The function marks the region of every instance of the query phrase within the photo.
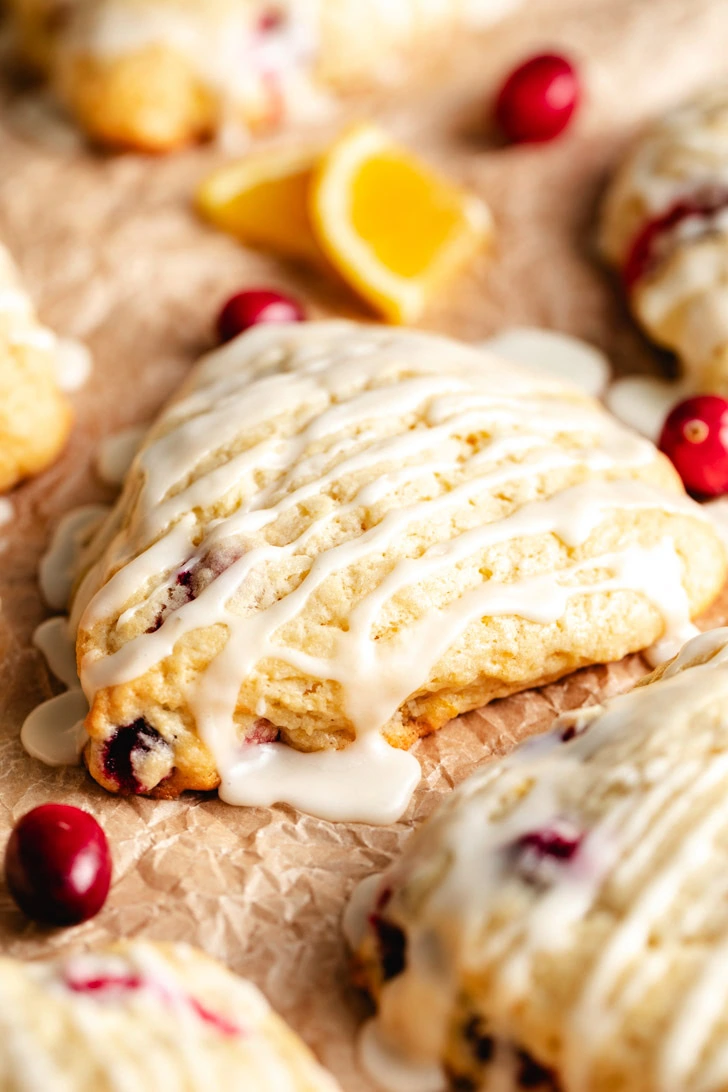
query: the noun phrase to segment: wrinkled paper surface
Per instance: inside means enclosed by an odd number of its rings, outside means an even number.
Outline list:
[[[92,457],[102,435],[150,419],[201,351],[212,345],[211,323],[221,302],[238,286],[273,283],[307,299],[312,316],[365,315],[343,286],[244,249],[198,222],[189,203],[194,184],[224,155],[210,147],[159,160],[132,155],[104,158],[83,147],[71,130],[47,122],[42,103],[6,92],[0,115],[0,236],[14,252],[44,320],[62,334],[85,339],[97,362],[90,384],[74,397],[78,424],[64,457],[41,478],[14,491],[15,521],[0,532],[0,850],[15,819],[42,801],[66,801],[93,810],[111,839],[116,877],[107,906],[97,919],[73,930],[47,931],[26,922],[0,885],[0,944],[11,955],[32,958],[125,935],[192,942],[254,980],[340,1079],[346,1092],[372,1092],[354,1061],[354,1034],[367,1005],[349,986],[339,917],[355,882],[387,865],[415,826],[475,767],[547,724],[554,714],[624,689],[646,669],[642,658],[582,671],[541,691],[522,694],[465,716],[414,748],[424,768],[423,782],[402,822],[385,828],[322,822],[284,808],[245,810],[200,795],[169,802],[109,797],[79,769],[51,770],[26,756],[19,743],[21,721],[36,703],[61,689],[29,642],[33,629],[47,614],[36,585],[36,565],[57,520],[72,506],[113,497],[93,476]],[[379,116],[396,134],[489,201],[499,225],[496,252],[482,259],[434,305],[423,325],[478,341],[511,324],[545,324],[587,338],[608,351],[618,372],[657,370],[659,359],[631,325],[613,282],[593,255],[594,213],[609,168],[638,124],[723,70],[728,49],[728,13],[722,0],[526,0],[527,11],[461,49],[450,72],[438,71],[427,85],[346,104],[349,114]],[[586,105],[568,138],[549,146],[500,149],[483,127],[485,105],[499,76],[530,50],[561,48],[580,61],[586,81]],[[728,596],[703,622],[714,626],[728,618]]]

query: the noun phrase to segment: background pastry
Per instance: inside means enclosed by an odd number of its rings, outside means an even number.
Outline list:
[[[337,1085],[251,983],[237,977],[201,952],[183,945],[161,945],[136,941],[44,962],[21,962],[5,958],[0,960],[0,994],[2,998],[0,1057],[0,1083],[5,1092],[28,1092],[35,1088],[97,1092],[125,1087],[147,1092],[164,1087],[194,1090],[250,1088],[260,1092],[276,1092],[283,1087],[294,1092],[336,1092]]]
[[[444,1070],[459,1088],[511,1087],[493,1080],[506,1069],[520,1079],[517,1086],[582,1092],[724,1089],[728,1080],[725,1029],[728,994],[725,970],[728,930],[725,857],[728,838],[728,629],[710,631],[690,641],[676,658],[628,694],[559,718],[550,732],[533,738],[507,757],[486,765],[464,783],[414,836],[372,894],[373,911],[358,947],[359,974],[378,1002],[378,1017],[362,1042],[371,1067],[386,1075],[386,1046],[399,1045],[404,1060],[430,1074],[426,1088],[444,1087]]]
[[[183,790],[221,787],[226,799],[242,802],[262,778],[254,763],[290,752],[374,747],[382,738],[402,749],[468,708],[678,635],[719,590],[726,570],[724,550],[700,508],[685,496],[673,468],[650,443],[627,431],[580,391],[447,339],[422,333],[335,322],[258,327],[203,359],[153,428],[131,468],[120,501],[90,548],[74,608],[79,674],[89,702],[87,762],[93,776],[109,790],[174,796]]]
[[[442,49],[443,35],[491,23],[513,4],[511,0],[391,0],[386,5],[372,0],[324,0],[318,5],[299,0],[77,0],[62,4],[39,0],[13,0],[33,56],[47,55],[51,39],[53,77],[59,91],[91,136],[105,143],[162,151],[210,134],[228,120],[256,129],[318,112],[328,92],[370,86],[373,80],[395,76],[401,63],[426,48]]]
[[[635,316],[651,338],[677,354],[693,387],[701,390],[728,391],[728,85],[722,84],[708,89],[655,122],[638,141],[612,181],[602,210],[601,245],[605,257],[621,271]]]
[[[56,459],[67,439],[73,421],[70,405],[58,385],[56,367],[57,345],[55,336],[38,322],[29,298],[21,286],[17,270],[6,249],[0,243],[0,492],[9,489],[22,479],[39,472]]]

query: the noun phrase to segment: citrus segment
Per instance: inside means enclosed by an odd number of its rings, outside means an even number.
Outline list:
[[[297,153],[266,151],[220,168],[202,183],[197,196],[198,208],[206,219],[247,245],[270,250],[288,257],[320,261],[320,252],[312,231],[308,208],[308,192],[317,152],[309,149]]]
[[[491,216],[485,204],[444,180],[394,143],[374,125],[359,125],[334,143],[313,171],[310,194],[310,217],[319,245],[340,274],[380,313],[393,322],[406,322],[418,318],[434,289],[479,249],[491,232]]]

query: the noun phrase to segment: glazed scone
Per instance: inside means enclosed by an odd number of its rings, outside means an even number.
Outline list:
[[[111,1092],[122,1088],[150,1092],[168,1089],[231,1092],[238,1088],[266,1092],[337,1092],[337,1082],[321,1068],[307,1048],[270,1007],[257,988],[197,950],[181,945],[162,945],[133,940],[95,951],[64,956],[51,961],[27,962],[0,958],[0,1087],[6,1092]]]
[[[515,0],[353,0],[173,0],[74,0],[64,7],[63,26],[55,32],[53,75],[58,91],[92,137],[107,144],[162,151],[208,135],[229,121],[256,129],[319,112],[327,93],[351,89],[397,73],[398,64],[427,48],[439,48],[450,33],[495,21]],[[40,0],[12,0],[28,27],[29,13],[37,12]]]
[[[131,467],[121,497],[91,546],[73,608],[79,676],[90,705],[85,756],[92,775],[110,791],[174,796],[185,789],[221,789],[228,799],[245,763],[288,752],[340,749],[381,738],[402,749],[467,709],[677,635],[713,599],[725,579],[725,551],[698,505],[686,497],[671,464],[648,442],[623,428],[584,393],[451,340],[423,333],[339,322],[260,326],[202,359],[151,431]]]
[[[601,248],[607,259],[620,270],[636,318],[651,338],[677,354],[694,389],[728,392],[728,83],[708,90],[661,118],[642,136],[616,174],[606,196],[601,219]]]
[[[56,370],[57,343],[53,334],[40,325],[29,298],[21,285],[16,268],[6,249],[0,245],[0,492],[8,490],[22,479],[41,471],[54,461],[66,443],[72,422],[70,404],[58,385]]]
[[[549,733],[534,737],[503,759],[487,764],[455,791],[410,840],[402,855],[367,893],[368,918],[350,914],[347,923],[357,950],[358,977],[377,1000],[378,1014],[361,1041],[363,1060],[387,1088],[387,1046],[396,1043],[394,1057],[421,1074],[422,1089],[558,1088],[563,1092],[722,1092],[728,1088],[728,866],[728,628],[694,637],[676,658],[628,694],[558,719]]]

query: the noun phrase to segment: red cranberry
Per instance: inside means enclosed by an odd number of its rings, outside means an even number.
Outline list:
[[[21,909],[32,919],[52,925],[74,925],[90,919],[100,911],[107,897],[111,881],[112,863],[106,836],[96,820],[86,811],[68,805],[48,804],[35,808],[20,819],[10,836],[5,855],[5,873],[10,892]]]
[[[228,342],[254,325],[265,323],[284,323],[305,321],[305,314],[301,305],[294,299],[272,290],[262,289],[248,289],[234,295],[224,304],[217,321],[218,334],[221,342]]]
[[[678,404],[669,414],[663,427],[659,442],[660,449],[670,458],[680,475],[687,490],[701,496],[716,496],[728,492],[728,399],[715,395],[703,395],[690,398]]]
[[[557,54],[541,54],[532,57],[519,66],[509,75],[496,97],[495,114],[499,127],[507,138],[513,143],[549,141],[561,134],[570,122],[580,100],[580,89],[577,71],[566,58]]]

